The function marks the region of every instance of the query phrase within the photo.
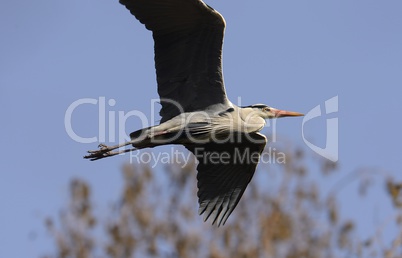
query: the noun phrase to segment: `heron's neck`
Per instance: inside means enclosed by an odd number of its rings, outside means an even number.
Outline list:
[[[242,122],[243,127],[245,132],[249,133],[253,132],[257,132],[261,130],[265,125],[265,120],[259,113],[255,111],[255,109],[248,107],[244,107],[246,108],[240,108],[239,111],[239,116]]]

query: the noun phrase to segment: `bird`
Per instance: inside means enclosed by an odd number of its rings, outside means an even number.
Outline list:
[[[204,216],[204,221],[212,219],[212,226],[216,223],[218,227],[224,225],[240,200],[255,171],[268,139],[261,133],[267,119],[302,116],[299,112],[286,111],[277,109],[264,104],[258,104],[240,107],[232,103],[227,97],[222,68],[222,49],[226,22],[221,14],[201,0],[119,0],[152,34],[154,42],[154,57],[157,81],[157,89],[160,99],[161,108],[160,113],[161,119],[160,124],[135,131],[130,134],[130,141],[114,146],[99,145],[99,149],[89,151],[84,159],[97,160],[127,152],[169,144],[179,144],[187,148],[198,160],[197,170],[199,214]],[[131,144],[133,148],[113,151]]]

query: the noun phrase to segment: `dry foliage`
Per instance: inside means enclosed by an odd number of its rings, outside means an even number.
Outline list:
[[[224,227],[218,227],[203,222],[197,211],[195,161],[190,162],[183,168],[174,164],[152,171],[145,165],[141,166],[127,165],[123,167],[124,184],[121,196],[106,219],[95,218],[91,203],[90,188],[87,183],[77,179],[72,181],[70,190],[71,198],[69,206],[55,222],[51,218],[45,222],[56,246],[56,253],[45,257],[77,257],[81,258],[94,257],[195,257],[226,258],[246,257],[277,258],[386,257],[402,257],[401,245],[402,233],[398,234],[390,244],[382,244],[380,233],[360,241],[354,231],[356,222],[352,221],[341,221],[335,193],[324,196],[313,174],[320,173],[324,176],[337,171],[336,164],[321,160],[312,162],[304,157],[304,152],[299,150],[293,153],[286,153],[286,164],[261,165],[237,207]],[[386,184],[386,188],[395,207],[396,214],[400,214],[402,190],[401,184],[388,180]],[[396,216],[394,223],[397,228],[402,229],[402,216]],[[270,173],[275,176],[275,185],[269,182]]]

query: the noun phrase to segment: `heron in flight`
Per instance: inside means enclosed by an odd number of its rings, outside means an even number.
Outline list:
[[[130,134],[131,141],[113,146],[100,145],[98,150],[90,151],[84,158],[95,160],[139,149],[169,144],[182,144],[195,155],[198,160],[197,171],[199,207],[199,215],[204,214],[204,221],[210,219],[219,226],[224,224],[238,203],[253,175],[267,141],[265,136],[258,132],[265,126],[265,119],[293,116],[302,116],[302,113],[280,110],[261,104],[239,107],[230,102],[227,97],[222,72],[222,47],[226,20],[220,14],[201,0],[119,0],[148,30],[152,31],[154,41],[155,63],[159,96],[162,107],[160,111],[161,121],[158,125],[136,131]],[[113,151],[130,144],[135,148]]]

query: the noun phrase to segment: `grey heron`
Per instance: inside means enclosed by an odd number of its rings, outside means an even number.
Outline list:
[[[261,104],[242,107],[236,106],[227,99],[222,70],[222,47],[226,20],[220,14],[201,0],[119,0],[153,35],[158,91],[162,107],[160,111],[161,121],[158,125],[136,131],[130,134],[131,140],[123,144],[112,146],[101,145],[99,150],[90,151],[84,158],[95,160],[135,150],[169,144],[182,144],[194,154],[198,160],[197,172],[199,207],[200,215],[204,214],[204,221],[211,217],[213,224],[223,225],[238,203],[253,175],[267,141],[265,136],[258,132],[265,126],[265,119],[293,116],[302,116],[301,113],[280,110]],[[114,150],[131,144],[134,148],[115,151]]]

